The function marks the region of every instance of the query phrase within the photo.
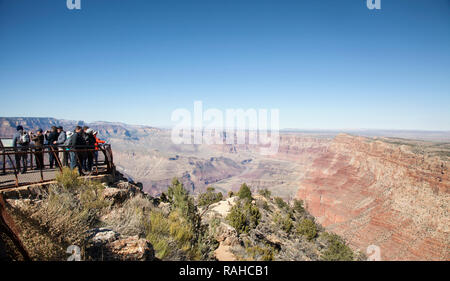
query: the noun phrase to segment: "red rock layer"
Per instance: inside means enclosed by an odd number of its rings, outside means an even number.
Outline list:
[[[409,147],[386,143],[382,141],[339,134],[327,147],[326,151],[317,155],[309,168],[306,178],[301,181],[297,196],[304,200],[309,211],[327,228],[345,237],[353,247],[364,251],[370,244],[378,245],[381,249],[382,260],[450,260],[450,218],[449,214],[450,184],[447,162],[436,157],[430,157],[425,153],[413,152]]]

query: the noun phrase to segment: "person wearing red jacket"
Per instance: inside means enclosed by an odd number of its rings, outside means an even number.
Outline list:
[[[102,140],[97,137],[98,132],[96,131],[94,132],[95,142],[95,155],[94,153],[95,161],[96,165],[98,162],[98,156],[99,144],[103,144],[107,142],[103,140]]]

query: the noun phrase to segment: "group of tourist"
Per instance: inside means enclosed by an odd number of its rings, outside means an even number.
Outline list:
[[[53,151],[49,153],[49,163],[50,169],[57,165],[55,156],[57,152],[62,165],[75,169],[77,166],[80,175],[91,172],[94,164],[98,162],[98,145],[106,142],[97,138],[97,132],[87,126],[76,126],[74,131],[64,131],[63,126],[52,126],[50,130],[44,131],[39,128],[35,133],[31,131],[27,133],[22,126],[18,125],[16,133],[13,138],[13,147],[15,151],[24,152],[15,154],[16,169],[22,173],[26,173],[27,169],[28,153],[24,153],[31,150],[35,156],[36,168],[39,170],[44,169],[44,148]],[[72,151],[75,149],[79,151]]]

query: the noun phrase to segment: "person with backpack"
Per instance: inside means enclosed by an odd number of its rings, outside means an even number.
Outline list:
[[[27,166],[28,160],[27,153],[30,142],[30,137],[20,124],[16,128],[17,132],[15,134],[13,138],[13,147],[16,152],[20,152],[15,154],[15,159],[17,172],[21,170],[21,160],[22,162],[22,170],[21,172],[22,174],[27,172]]]
[[[45,135],[45,139],[46,139],[49,146],[50,154],[49,152],[50,169],[52,169],[56,162],[56,159],[54,153],[52,153],[52,149],[55,150],[57,150],[56,142],[58,138],[57,128],[54,126],[52,126],[50,132],[47,131]]]
[[[69,147],[71,150],[80,149],[85,149],[86,147],[86,143],[82,133],[82,129],[79,125],[75,129],[75,133],[71,136],[70,140]],[[78,170],[80,175],[84,175],[83,171],[82,170],[82,164],[84,161],[84,153],[82,152],[70,152],[70,168],[73,169],[77,166],[78,166]]]

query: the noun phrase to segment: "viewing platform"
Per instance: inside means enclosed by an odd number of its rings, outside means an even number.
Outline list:
[[[30,146],[26,148],[15,149],[11,147],[5,147],[0,139],[0,190],[14,188],[53,181],[66,164],[63,161],[65,157],[69,158],[69,153],[73,152],[76,156],[77,165],[81,165],[81,155],[85,156],[89,154],[93,155],[98,154],[97,160],[93,160],[93,166],[91,171],[84,174],[86,176],[92,177],[104,175],[114,175],[115,171],[111,146],[108,144],[100,144],[95,148],[81,147],[74,149],[63,146],[56,147],[47,145],[39,147]],[[20,158],[20,171],[16,165],[16,156],[26,157],[26,172],[22,173],[23,160]],[[50,155],[54,156],[55,162],[52,168],[50,166]],[[39,168],[37,164],[39,157],[43,157],[43,164]]]

